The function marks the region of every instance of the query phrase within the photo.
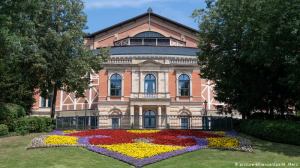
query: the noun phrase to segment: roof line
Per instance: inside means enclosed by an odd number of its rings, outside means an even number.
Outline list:
[[[103,29],[95,32],[91,34],[86,35],[85,38],[91,38],[95,36],[95,35],[108,30],[109,29],[119,26],[127,22],[129,22],[133,20],[137,20],[135,19],[148,15],[149,13],[147,12],[132,18],[119,23]],[[155,16],[163,19],[175,24],[179,25],[184,28],[191,30],[195,32],[200,32],[197,30],[192,28],[177,22],[162,16],[152,12],[151,14]]]

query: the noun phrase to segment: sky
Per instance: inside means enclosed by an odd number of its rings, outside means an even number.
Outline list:
[[[198,30],[198,26],[194,19],[189,17],[193,12],[194,9],[198,9],[205,8],[205,0],[82,0],[85,4],[84,12],[87,14],[87,25],[89,28],[84,32],[92,33],[111,26],[113,25],[142,14],[146,12],[149,7],[151,7],[154,13],[158,14],[162,16],[190,27]]]

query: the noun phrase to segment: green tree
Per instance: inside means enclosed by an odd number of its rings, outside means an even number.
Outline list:
[[[53,93],[53,99],[52,104],[51,117],[54,117],[57,92],[62,88],[67,92],[75,92],[76,97],[84,97],[85,89],[89,89],[90,75],[93,71],[98,72],[101,68],[100,64],[105,60],[108,55],[108,49],[101,50],[100,54],[95,55],[88,49],[84,45],[84,37],[86,34],[82,31],[88,27],[86,25],[87,17],[83,12],[84,5],[81,0],[50,0],[46,3],[43,3],[43,9],[38,20],[37,33],[39,44],[39,48],[46,61],[46,67],[42,73],[40,87],[42,97],[48,97],[48,95]]]
[[[38,74],[39,70],[43,68],[45,62],[39,53],[36,36],[35,21],[39,14],[41,3],[35,0],[4,0],[0,2],[0,80],[0,102],[15,103],[25,107],[28,114],[35,100],[33,99],[34,89],[38,87],[39,78]]]
[[[201,72],[201,77],[214,81],[216,85],[215,88],[217,95],[216,99],[226,103],[242,112],[243,118],[246,116],[250,117],[250,112],[258,110],[263,111],[269,111],[272,116],[275,110],[280,111],[282,115],[289,106],[296,106],[300,99],[299,97],[300,85],[299,80],[300,60],[299,47],[300,33],[299,29],[300,19],[300,3],[296,0],[256,0],[252,1],[244,0],[207,0],[207,9],[195,10],[192,16],[198,20],[199,24],[199,38],[200,42],[199,47],[201,50],[199,57]]]

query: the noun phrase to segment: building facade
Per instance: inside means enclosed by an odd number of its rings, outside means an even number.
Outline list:
[[[209,80],[201,79],[199,75],[200,71],[197,61],[198,44],[197,31],[193,29],[154,13],[149,9],[146,13],[88,35],[85,39],[84,44],[95,52],[102,47],[111,47],[110,52],[111,55],[107,62],[102,64],[103,70],[90,76],[92,88],[86,91],[86,98],[75,98],[73,93],[67,94],[61,90],[57,95],[56,107],[55,108],[58,116],[99,116],[93,124],[115,127],[130,126],[137,128],[163,128],[174,125],[181,126],[187,124],[191,125],[194,122],[191,116],[203,116],[205,106],[203,101],[207,102],[206,108],[210,111],[215,111],[215,105],[224,105],[214,100],[214,93]],[[50,115],[48,105],[51,98],[45,99],[36,94],[37,102],[33,109],[35,115]],[[177,116],[173,121],[172,116]],[[94,120],[91,118],[89,124]],[[179,119],[178,120],[178,116],[183,116]]]

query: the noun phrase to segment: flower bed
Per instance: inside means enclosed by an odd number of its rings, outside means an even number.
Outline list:
[[[66,131],[54,131],[49,135],[37,137],[31,142],[31,146],[28,148],[63,146],[81,146],[86,148],[89,150],[123,161],[138,167],[153,163],[175,156],[185,153],[205,148],[216,148],[247,151],[253,151],[251,147],[251,141],[238,137],[235,132],[215,131],[217,132],[207,132],[188,130],[98,130],[82,131],[68,130]]]

